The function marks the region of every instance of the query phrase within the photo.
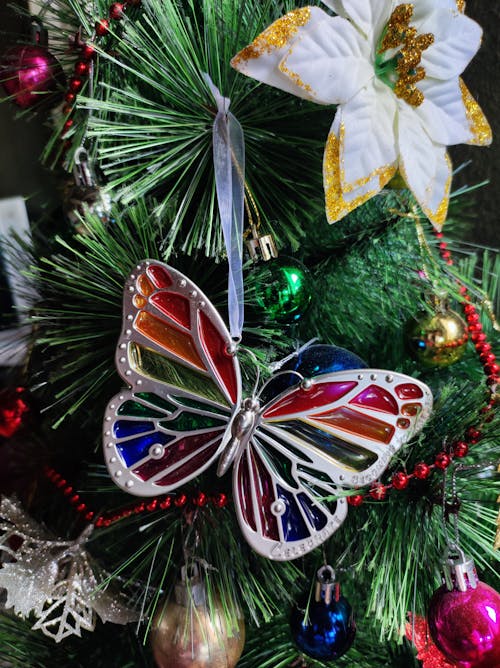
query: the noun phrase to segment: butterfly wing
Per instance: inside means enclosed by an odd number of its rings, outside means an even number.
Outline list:
[[[263,556],[278,560],[292,559],[307,553],[335,532],[347,515],[346,498],[337,498],[344,488],[368,485],[379,477],[399,448],[421,429],[432,408],[432,394],[426,385],[408,376],[382,370],[362,369],[321,375],[313,378],[308,390],[299,385],[281,393],[261,410],[258,423],[247,448],[239,452],[233,475],[235,503],[241,528],[250,545]]]
[[[230,418],[241,399],[241,381],[238,360],[229,351],[232,341],[224,322],[210,301],[192,281],[175,269],[159,261],[145,260],[136,267],[125,285],[123,305],[123,329],[117,346],[116,363],[118,371],[131,388],[116,395],[109,403],[105,414],[103,434],[104,453],[109,472],[116,484],[133,494],[151,496],[172,490],[196,476],[209,466],[220,451]]]

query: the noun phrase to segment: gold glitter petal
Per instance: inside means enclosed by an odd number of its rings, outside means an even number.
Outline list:
[[[292,11],[274,22],[265,30],[249,45],[236,54],[231,61],[231,65],[236,69],[240,69],[243,64],[250,60],[258,58],[264,54],[268,54],[287,45],[297,32],[298,28],[305,26],[310,21],[311,7],[304,7]]]
[[[308,93],[311,97],[315,97],[316,95],[312,88],[309,84],[304,83],[298,74],[287,68],[283,61],[279,66],[279,70],[289,78],[297,87],[301,88]]]
[[[339,220],[361,205],[379,192],[379,189],[372,190],[350,201],[345,201],[342,189],[340,175],[340,143],[335,134],[331,132],[328,137],[325,148],[323,171],[324,178],[325,200],[325,206],[327,219],[329,223],[333,223]],[[389,180],[396,170],[395,167],[382,174],[379,177],[381,185],[385,179]]]
[[[470,93],[462,79],[460,79],[460,88],[467,118],[472,137],[467,143],[481,146],[488,146],[492,140],[492,133],[491,128],[486,118],[479,105]]]
[[[457,0],[457,9],[462,13],[466,12],[465,11],[466,4],[465,0]]]
[[[343,153],[345,130],[344,123],[341,123],[340,127],[338,143],[339,143],[339,151],[338,166],[340,178],[339,186],[343,194],[350,193],[368,184],[373,179],[378,176],[381,189],[390,180],[396,171],[396,167],[390,164],[381,166],[372,171],[370,174],[353,182],[347,182],[345,174],[344,163],[344,158],[340,158],[340,153]]]
[[[446,152],[445,157],[449,170],[449,175],[445,185],[445,189],[443,198],[434,212],[422,205],[422,209],[431,222],[439,232],[442,228],[447,216],[449,201],[449,195],[451,187],[452,175],[452,167],[451,160],[448,154]]]

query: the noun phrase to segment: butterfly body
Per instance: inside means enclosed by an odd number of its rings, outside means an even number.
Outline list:
[[[228,428],[231,434],[232,438],[225,447],[220,457],[217,470],[217,474],[219,477],[225,474],[239,453],[246,445],[257,423],[260,404],[257,399],[253,397],[248,397],[242,403],[242,407],[233,417]]]
[[[256,395],[242,399],[241,374],[233,343],[221,317],[205,295],[185,275],[160,262],[147,260],[138,265],[124,288],[124,328],[117,347],[116,366],[129,388],[112,398],[105,413],[103,436],[105,458],[113,481],[128,492],[142,496],[156,496],[179,488],[217,462],[217,475],[224,475],[232,465],[233,503],[244,536],[253,549],[270,559],[287,560],[303,555],[327,539],[340,525],[347,515],[346,489],[366,485],[379,478],[398,449],[421,428],[432,408],[432,394],[424,384],[408,376],[378,369],[350,369],[321,374],[285,388],[261,402]]]

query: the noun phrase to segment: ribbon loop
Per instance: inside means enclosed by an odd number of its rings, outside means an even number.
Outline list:
[[[215,100],[218,109],[213,126],[213,157],[218,205],[229,267],[228,280],[228,304],[230,333],[233,339],[240,340],[243,326],[244,314],[243,263],[243,224],[244,214],[245,152],[243,131],[236,117],[229,111],[230,99],[223,96],[206,72],[202,74]]]

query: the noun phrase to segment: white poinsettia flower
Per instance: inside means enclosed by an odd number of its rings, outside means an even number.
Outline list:
[[[339,105],[325,147],[323,167],[327,219],[334,223],[379,192],[399,169],[424,212],[437,228],[441,227],[447,214],[452,168],[445,146],[460,143],[487,145],[491,142],[491,131],[486,118],[459,76],[480,46],[482,31],[478,24],[463,14],[464,0],[418,0],[404,5],[394,0],[322,0],[337,16],[332,16],[318,7],[306,7],[292,11],[276,21],[232,59],[232,65],[241,72],[258,80],[317,103]]]

